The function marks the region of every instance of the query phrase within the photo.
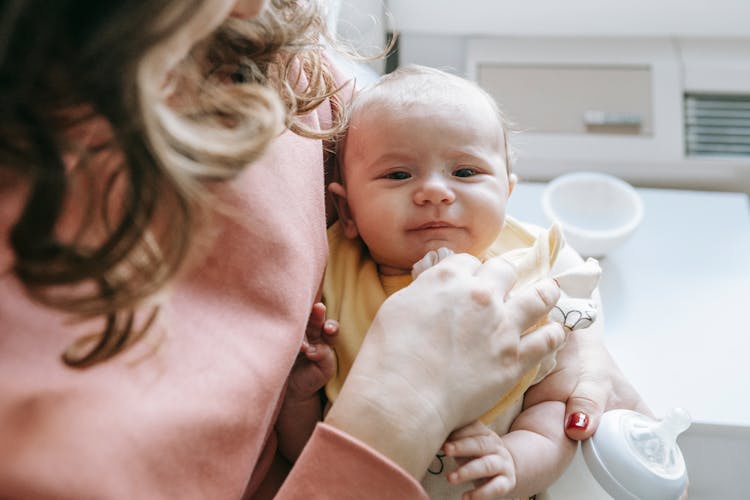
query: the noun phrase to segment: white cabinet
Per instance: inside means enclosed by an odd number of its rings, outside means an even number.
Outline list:
[[[513,137],[519,151],[518,172],[527,179],[546,179],[570,170],[596,170],[609,172],[633,181],[653,184],[669,177],[668,166],[680,163],[684,158],[682,138],[682,86],[679,60],[673,43],[664,39],[526,38],[468,38],[466,46],[467,75],[488,90],[515,121],[521,133]],[[606,123],[595,124],[598,115]],[[662,170],[654,169],[654,165],[662,165]]]
[[[492,95],[511,122],[523,124],[523,130],[539,133],[592,134],[612,134],[647,137],[653,135],[652,112],[652,69],[647,65],[627,66],[580,64],[576,65],[544,64],[514,64],[485,61],[477,63],[475,70],[475,80]]]
[[[686,109],[695,95],[744,95],[746,103],[728,103],[741,108],[728,113],[750,114],[747,109],[750,104],[750,40],[689,40],[665,38],[580,37],[467,37],[464,44],[466,75],[488,90],[516,122],[521,133],[513,138],[519,150],[517,172],[526,179],[545,180],[571,170],[592,170],[609,172],[641,185],[724,189],[750,192],[750,155],[728,155],[719,141],[709,153],[695,154],[701,149],[687,147],[697,128],[686,122]],[[740,151],[750,149],[750,117],[730,120],[746,126],[735,139],[742,144],[731,147]]]
[[[528,180],[546,180],[571,170],[594,170],[612,173],[639,185],[750,191],[750,155],[722,152],[696,154],[710,149],[690,148],[687,141],[694,133],[686,130],[685,109],[691,95],[737,95],[746,108],[750,103],[750,2],[745,0],[675,0],[616,2],[608,0],[467,0],[460,3],[444,0],[390,0],[387,4],[400,35],[399,63],[414,63],[445,68],[475,80],[492,93],[522,133],[513,138],[518,150],[517,172]],[[743,143],[733,151],[750,149],[750,124],[733,139]]]

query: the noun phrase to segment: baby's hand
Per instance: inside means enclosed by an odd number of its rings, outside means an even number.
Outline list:
[[[504,498],[506,494],[516,487],[515,467],[512,456],[499,436],[493,431],[479,421],[475,422],[453,432],[443,446],[443,451],[446,455],[456,458],[462,465],[448,474],[448,481],[453,484],[458,484],[468,481],[473,481],[475,488],[466,492],[463,496],[463,500],[487,500]]]
[[[413,279],[416,279],[421,273],[434,266],[442,260],[454,253],[453,251],[445,247],[442,247],[437,250],[431,250],[421,259],[413,265],[411,274]]]
[[[313,306],[307,327],[306,334],[301,347],[300,352],[291,372],[287,392],[287,398],[306,399],[313,396],[317,396],[317,392],[335,375],[336,365],[335,354],[333,348],[339,329],[338,323],[334,320],[325,320],[326,309],[324,304],[318,302]]]

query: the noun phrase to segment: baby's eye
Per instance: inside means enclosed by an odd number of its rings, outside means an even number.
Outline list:
[[[470,177],[476,175],[478,173],[476,169],[467,167],[463,167],[458,169],[453,172],[453,175],[457,177]]]
[[[394,171],[396,172],[391,172],[385,175],[385,178],[389,179],[398,180],[404,180],[410,178],[411,176],[408,172],[402,171]]]

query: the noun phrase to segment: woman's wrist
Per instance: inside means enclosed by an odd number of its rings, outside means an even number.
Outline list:
[[[325,418],[326,423],[350,435],[389,458],[418,480],[422,478],[427,468],[450,431],[445,424],[422,397],[411,395],[401,387],[397,388],[381,380],[358,380],[350,375],[341,392]]]

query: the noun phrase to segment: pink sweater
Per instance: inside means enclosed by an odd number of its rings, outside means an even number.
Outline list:
[[[67,317],[30,301],[15,277],[8,270],[13,258],[7,243],[8,233],[23,201],[23,191],[0,178],[0,498],[139,498],[224,499],[273,497],[289,469],[277,455],[274,424],[289,370],[298,352],[310,310],[319,289],[327,255],[321,141],[301,138],[288,132],[279,138],[265,157],[231,184],[238,195],[226,197],[237,208],[238,220],[219,219],[209,252],[164,293],[163,306],[150,336],[123,355],[84,371],[64,367],[59,356],[75,337],[96,327],[91,325],[71,325]],[[276,498],[405,498],[426,498],[418,483],[384,456],[331,427],[320,423],[304,452],[292,470]],[[326,120],[331,109],[323,105],[311,121]]]

